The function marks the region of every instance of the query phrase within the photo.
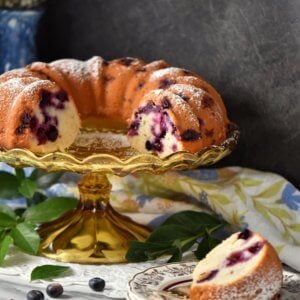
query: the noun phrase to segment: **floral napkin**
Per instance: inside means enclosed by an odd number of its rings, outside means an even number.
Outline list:
[[[237,167],[229,167],[218,169],[203,169],[190,171],[170,172],[160,175],[149,174],[136,176],[119,177],[111,175],[108,177],[113,185],[111,200],[112,205],[119,211],[131,217],[138,222],[148,225],[154,229],[170,215],[176,212],[184,210],[193,210],[209,212],[214,212],[229,223],[237,228],[248,228],[258,232],[271,242],[278,252],[282,261],[300,272],[300,192],[290,183],[282,177],[275,174]],[[73,195],[78,196],[78,191],[75,183],[70,178],[64,177],[65,183],[56,184],[48,190],[49,196],[56,195]]]

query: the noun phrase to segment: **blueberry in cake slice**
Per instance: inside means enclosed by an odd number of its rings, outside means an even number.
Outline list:
[[[197,265],[193,273],[193,283],[190,292],[191,300],[228,299],[234,299],[238,300],[249,299],[277,299],[281,288],[283,278],[282,267],[281,263],[275,250],[268,241],[258,234],[247,229],[242,232],[236,233],[231,236],[215,248],[202,260]]]

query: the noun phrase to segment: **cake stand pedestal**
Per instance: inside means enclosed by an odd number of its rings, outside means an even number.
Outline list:
[[[147,172],[157,174],[172,170],[180,170],[191,169],[201,166],[212,164],[229,154],[237,143],[239,133],[237,129],[233,129],[228,139],[220,146],[211,146],[198,153],[178,152],[162,159],[155,155],[139,153],[130,148],[123,130],[85,128],[78,137],[73,146],[66,152],[57,152],[44,155],[37,155],[25,149],[0,150],[0,160],[16,167],[30,166],[44,169],[50,172],[61,170],[76,172],[84,175],[78,185],[80,193],[80,199],[76,208],[54,221],[39,226],[39,232],[41,239],[40,254],[53,259],[65,262],[88,263],[117,263],[126,261],[125,257],[131,240],[144,241],[150,233],[149,229],[116,212],[109,203],[111,185],[106,176],[108,174],[114,174],[120,176],[136,173]]]

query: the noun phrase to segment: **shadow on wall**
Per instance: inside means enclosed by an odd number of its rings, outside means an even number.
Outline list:
[[[129,0],[123,1],[81,0],[51,0],[49,4],[39,30],[38,39],[40,59],[47,61],[65,57],[85,59],[95,55],[100,55],[108,59],[123,56],[137,56],[149,61],[157,59],[164,59],[174,65],[187,68],[200,73],[216,87],[225,100],[231,119],[241,127],[242,134],[239,146],[233,154],[220,163],[240,165],[280,173],[300,188],[300,129],[299,125],[300,115],[299,74],[299,33],[300,25],[299,18],[300,2],[292,0],[282,1],[267,0],[242,2],[238,0],[227,1],[209,0],[191,0],[187,1],[175,0]]]

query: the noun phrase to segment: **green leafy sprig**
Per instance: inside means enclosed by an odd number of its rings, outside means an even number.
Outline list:
[[[166,220],[166,221],[153,231],[145,242],[133,241],[130,243],[130,247],[127,253],[126,257],[129,262],[140,262],[157,259],[162,256],[167,255],[171,256],[168,262],[175,262],[181,260],[184,252],[188,251],[193,245],[198,244],[197,249],[194,253],[198,260],[202,258],[221,241],[212,234],[217,230],[224,226],[224,222],[213,216],[202,212],[184,211],[173,215]]]
[[[47,280],[59,277],[61,277],[65,276],[69,274],[71,270],[70,267],[65,266],[53,265],[41,265],[43,266],[39,266],[33,269],[31,273],[31,281],[38,280]]]
[[[10,245],[14,244],[18,248],[24,252],[35,255],[39,252],[40,238],[36,230],[37,226],[45,222],[53,221],[68,211],[76,207],[77,203],[77,199],[72,198],[60,197],[47,198],[45,194],[45,190],[57,182],[63,173],[59,172],[47,173],[41,170],[34,170],[27,178],[23,169],[15,169],[15,175],[4,171],[0,171],[0,198],[9,199],[13,199],[25,197],[27,204],[27,209],[20,209],[14,210],[4,204],[0,204],[0,265],[2,264],[9,249]]]

